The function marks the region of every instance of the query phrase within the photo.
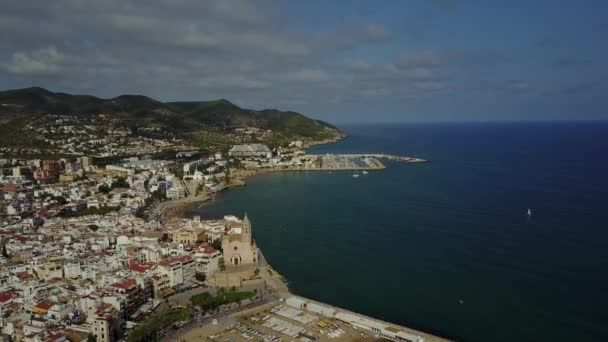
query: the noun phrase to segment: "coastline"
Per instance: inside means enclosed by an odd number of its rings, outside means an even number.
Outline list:
[[[222,192],[232,188],[246,186],[247,184],[246,180],[251,177],[259,175],[277,172],[300,171],[320,171],[323,169],[291,168],[277,168],[247,169],[237,169],[230,173],[230,179],[225,188],[218,192],[210,192],[206,191],[194,197],[187,197],[179,199],[162,202],[157,204],[150,213],[150,217],[159,217],[162,222],[168,222],[181,220],[186,212],[197,206],[203,206]],[[305,142],[303,148],[307,149],[313,146],[321,145],[334,144],[343,139],[349,137],[347,133],[341,131],[338,135],[332,138],[321,140],[316,140]],[[372,170],[386,168],[383,164],[382,167],[374,168],[362,168],[359,170]],[[342,171],[351,170],[353,169],[331,169],[337,171]]]
[[[223,189],[217,192],[213,192],[205,191],[197,196],[184,198],[162,202],[153,210],[153,215],[160,217],[161,221],[168,222],[182,219],[184,214],[196,206],[203,206],[209,201],[228,189],[247,185],[247,179],[255,176],[279,172],[328,171],[373,171],[385,169],[387,167],[378,159],[383,158],[391,160],[397,160],[404,161],[408,163],[426,163],[429,161],[423,159],[381,154],[366,154],[374,157],[373,165],[352,167],[279,167],[247,169],[238,169],[231,171],[229,180]],[[341,132],[337,136],[327,139],[304,142],[303,148],[307,149],[314,146],[323,145],[334,144],[348,137],[348,133]]]
[[[260,248],[260,261],[257,267],[265,271],[260,272],[265,283],[274,294],[275,299],[269,302],[265,302],[262,307],[270,305],[279,306],[284,306],[285,300],[289,298],[304,301],[329,308],[344,315],[354,317],[353,321],[347,322],[334,316],[326,316],[320,315],[319,317],[335,324],[345,324],[351,326],[355,331],[359,329],[366,329],[364,325],[360,327],[360,322],[369,322],[368,329],[375,325],[382,326],[390,332],[400,331],[413,337],[420,337],[417,341],[442,342],[450,340],[425,332],[358,313],[297,295],[291,292],[284,277],[267,261]],[[193,210],[195,206],[201,207],[225,190],[247,185],[247,180],[251,177],[278,172],[301,171],[349,171],[380,170],[387,167],[378,161],[372,167],[350,168],[337,168],[283,167],[252,169],[238,169],[230,173],[228,182],[223,190],[216,192],[204,192],[196,197],[170,201],[170,203],[163,203],[159,209],[164,220],[182,220],[187,212]],[[260,308],[254,305],[254,308],[236,311],[232,316],[246,325],[245,318]],[[206,331],[207,327],[203,325],[183,335],[187,340]],[[335,143],[340,139],[332,139],[332,140],[316,142],[307,146]],[[222,287],[217,281],[217,273],[212,279],[211,286]],[[299,309],[314,314],[308,311],[305,304]],[[240,287],[248,286],[242,281]],[[387,341],[392,339],[382,335]],[[375,334],[372,327],[371,336]],[[355,334],[355,339],[360,339]],[[229,270],[227,274],[233,272]]]

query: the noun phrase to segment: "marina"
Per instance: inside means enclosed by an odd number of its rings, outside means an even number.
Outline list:
[[[339,156],[343,158],[363,158],[382,159],[386,159],[396,161],[412,163],[424,163],[429,161],[424,159],[412,157],[403,156],[388,154],[340,154],[334,156]],[[328,154],[327,156],[332,156],[332,154]]]
[[[400,162],[413,163],[424,163],[429,161],[423,159],[417,158],[385,154],[321,154],[319,155],[312,154],[306,155],[304,163],[276,168],[279,170],[300,171],[312,171],[316,170],[335,171],[344,171],[348,170],[355,171],[365,171],[363,174],[370,170],[378,170],[387,168],[379,159],[383,159]]]

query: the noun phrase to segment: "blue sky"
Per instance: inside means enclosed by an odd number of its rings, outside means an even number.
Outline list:
[[[162,100],[197,100],[225,98],[245,107],[290,109],[333,122],[372,121],[454,121],[607,119],[608,35],[608,4],[601,1],[462,1],[455,0],[399,1],[251,1],[237,0],[209,1],[182,0],[136,1],[101,0],[86,4],[71,0],[58,0],[45,5],[30,0],[4,1],[0,21],[0,88],[7,89],[39,85],[51,90],[111,97],[126,93],[144,94]]]

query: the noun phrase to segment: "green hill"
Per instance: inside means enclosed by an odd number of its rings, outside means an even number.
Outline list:
[[[26,120],[30,117],[45,114],[56,114],[82,116],[105,114],[121,120],[127,125],[133,127],[159,127],[178,134],[193,132],[206,129],[221,130],[251,126],[275,131],[282,134],[307,138],[326,138],[338,135],[340,131],[326,122],[312,119],[298,113],[271,109],[259,111],[241,108],[227,100],[182,102],[162,102],[142,95],[124,95],[109,99],[104,99],[88,95],[74,95],[63,93],[55,93],[39,87],[0,91],[0,123]]]

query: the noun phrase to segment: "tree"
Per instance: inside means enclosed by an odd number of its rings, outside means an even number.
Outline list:
[[[87,342],[97,342],[97,338],[96,335],[90,334],[87,337]]]
[[[100,228],[96,225],[92,224],[87,227],[92,231],[95,232]]]
[[[167,200],[166,193],[160,190],[155,190],[151,195],[152,200],[161,202]]]
[[[63,205],[67,204],[68,201],[62,196],[56,196],[58,197],[54,197],[54,201],[55,199],[59,204]]]
[[[224,271],[226,268],[225,264],[224,259],[223,257],[220,257],[218,261],[219,267],[221,271]]]
[[[222,244],[221,239],[215,239],[211,244],[212,247],[217,250],[222,251]]]
[[[204,273],[196,273],[195,275],[195,279],[201,282],[204,282],[206,279],[206,277]]]
[[[107,184],[103,184],[97,188],[101,192],[106,194],[110,192],[111,190],[111,189]]]
[[[111,188],[111,189],[120,188],[130,188],[130,185],[127,183],[125,178],[119,178],[113,182]]]

